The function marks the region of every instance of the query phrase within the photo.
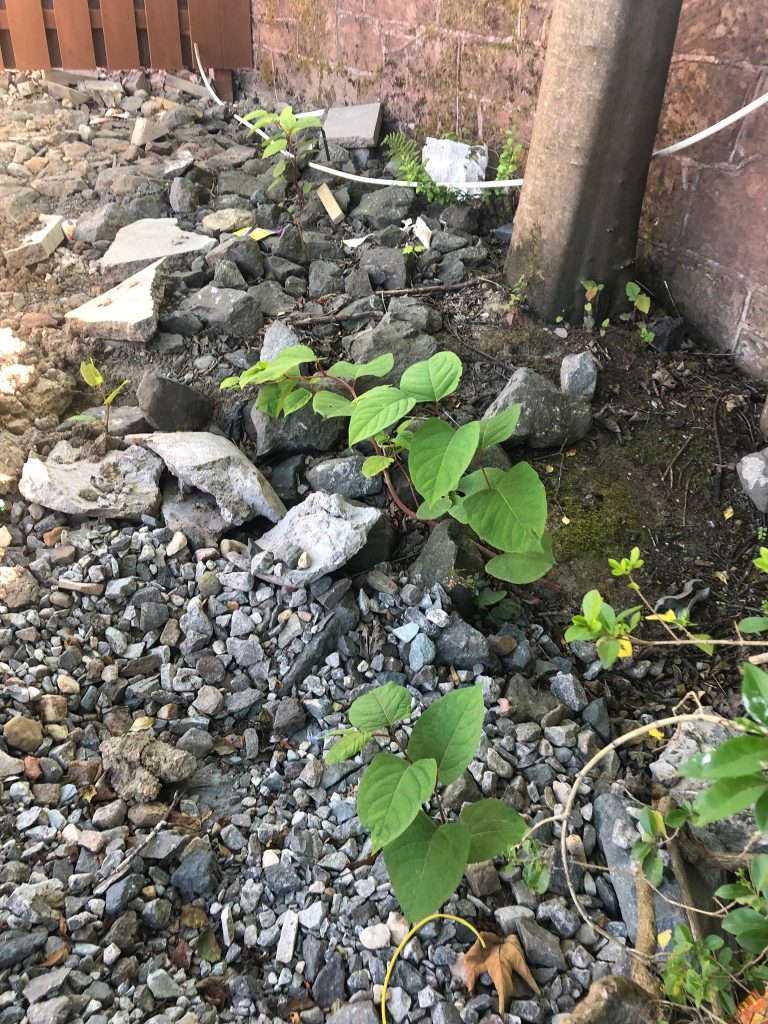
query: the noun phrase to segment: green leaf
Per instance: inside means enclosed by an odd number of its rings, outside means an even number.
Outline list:
[[[352,382],[363,376],[378,377],[386,376],[392,369],[394,365],[394,356],[390,353],[386,353],[366,363],[356,364],[345,361],[339,361],[330,366],[327,372],[329,376],[339,377],[344,380]]]
[[[768,945],[768,920],[759,912],[751,908],[742,907],[728,912],[723,920],[722,925],[723,930],[733,935],[740,946],[748,952],[755,954],[761,954]]]
[[[642,862],[643,873],[652,886],[657,887],[661,884],[663,878],[664,866],[660,853],[657,849],[652,849],[646,856]]]
[[[479,593],[475,602],[480,607],[490,607],[497,604],[506,599],[506,592],[501,590],[495,591],[487,587]]]
[[[484,450],[491,446],[502,443],[512,436],[519,420],[521,412],[521,405],[516,404],[493,416],[480,421],[480,448]]]
[[[104,383],[104,379],[100,372],[95,365],[92,359],[87,362],[81,362],[80,367],[80,373],[85,383],[94,388],[100,387]]]
[[[638,822],[641,832],[652,837],[656,837],[664,834],[664,818],[660,813],[649,807],[643,807],[640,813]]]
[[[768,617],[760,616],[752,616],[741,620],[738,624],[738,628],[741,633],[745,635],[760,633],[768,630]]]
[[[313,402],[313,408],[316,413],[325,419],[339,417],[347,417],[352,415],[353,409],[352,401],[330,391],[321,390],[314,395]]]
[[[295,130],[298,124],[297,118],[296,118],[290,105],[285,105],[281,110],[278,118],[278,122],[283,131],[287,132],[291,132]]]
[[[448,496],[437,498],[434,502],[423,501],[416,510],[417,518],[423,521],[430,521],[438,519],[451,510],[452,504],[452,499]]]
[[[409,765],[404,759],[390,753],[379,753],[373,759],[359,784],[357,798],[357,810],[361,823],[370,830],[373,852],[390,843],[408,828],[423,804],[429,799],[435,787],[437,770],[436,762],[428,758]]]
[[[519,463],[504,474],[500,482],[489,490],[478,491],[467,496],[463,503],[469,524],[481,539],[504,552],[529,550],[532,546],[531,541],[539,539],[543,534],[546,522],[547,506],[545,489],[535,470],[526,463]]]
[[[466,804],[460,813],[460,821],[470,829],[470,846],[468,856],[469,863],[475,863],[491,859],[505,853],[521,842],[529,827],[521,815],[499,799],[490,798]]]
[[[119,395],[131,382],[130,380],[124,380],[121,384],[106,397],[103,401],[103,406],[110,406]]]
[[[428,707],[414,725],[407,750],[410,758],[415,761],[424,758],[432,758],[437,762],[439,782],[446,785],[458,778],[473,758],[479,744],[485,712],[482,687],[477,684],[449,692]]]
[[[694,824],[700,827],[731,816],[753,805],[758,798],[768,791],[768,779],[761,775],[723,779],[714,783],[707,789],[698,794],[694,802]]]
[[[344,733],[325,756],[326,763],[330,765],[352,758],[364,748],[371,738],[372,732],[353,730],[349,730]]]
[[[282,410],[286,401],[296,387],[292,381],[280,381],[262,384],[255,404],[257,410],[272,418],[277,418]]]
[[[406,415],[416,403],[414,399],[392,386],[384,385],[372,389],[353,401],[353,409],[349,426],[349,445],[352,446],[360,441],[374,436]]]
[[[753,857],[750,867],[750,878],[755,888],[761,895],[765,895],[768,888],[768,855],[763,854]]]
[[[445,351],[436,354],[429,359],[417,362],[404,371],[400,383],[400,389],[417,402],[438,402],[456,390],[462,375],[462,364],[458,356],[451,352]]]
[[[384,849],[384,859],[394,888],[404,914],[409,921],[420,920],[434,912],[455,892],[466,867],[470,841],[470,831],[464,824],[452,823],[436,827],[424,812],[420,811],[408,829]]]
[[[282,412],[285,417],[297,411],[306,405],[312,398],[312,394],[308,389],[301,387],[293,389],[283,402]]]
[[[349,721],[355,727],[364,731],[372,731],[378,729],[386,729],[408,717],[411,712],[411,697],[406,688],[393,682],[389,682],[358,697],[349,708]]]
[[[296,370],[302,363],[317,361],[311,349],[304,345],[293,345],[283,350],[274,359],[266,363],[260,363],[246,371],[249,381],[256,384],[278,381],[292,370]]]
[[[597,642],[597,651],[601,664],[605,668],[609,668],[615,663],[619,656],[620,652],[620,643],[618,639],[611,637],[600,637]]]
[[[361,469],[362,475],[366,478],[372,478],[384,472],[394,461],[392,457],[376,455],[367,457],[363,462]]]
[[[263,150],[262,157],[266,159],[278,153],[282,152],[285,148],[285,139],[281,137],[278,137],[265,145]]]
[[[711,779],[739,777],[755,774],[768,768],[768,737],[752,736],[739,736],[728,740],[715,749],[695,756],[678,768],[678,772],[681,776],[702,779]]]
[[[728,900],[726,901],[749,899],[753,896],[752,890],[746,885],[733,883],[721,886],[716,890],[714,895],[723,900]]]
[[[768,791],[756,800],[755,809],[755,818],[757,826],[762,832],[768,832]]]
[[[414,485],[427,502],[434,502],[455,489],[470,463],[477,449],[479,434],[479,425],[475,420],[455,430],[450,424],[440,419],[434,418],[427,421],[416,433],[409,446],[409,468]]]
[[[585,594],[582,600],[582,609],[584,616],[590,624],[596,622],[603,604],[603,600],[598,590],[593,590]]]
[[[308,116],[300,116],[297,120],[297,126],[298,130],[303,130],[311,128],[319,128],[323,126],[321,121],[318,117],[306,115]]]
[[[510,583],[521,585],[531,583],[539,579],[547,573],[555,563],[552,551],[552,542],[550,534],[544,534],[538,546],[539,550],[532,547],[529,551],[513,552],[508,552],[490,559],[486,564],[486,572],[492,576]]]
[[[768,674],[751,664],[745,663],[742,667],[743,678],[742,691],[743,703],[748,715],[763,726],[768,726]]]

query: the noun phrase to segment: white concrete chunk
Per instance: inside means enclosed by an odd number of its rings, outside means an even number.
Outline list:
[[[51,255],[64,239],[62,227],[63,216],[41,214],[39,218],[41,226],[24,237],[20,245],[4,253],[7,264],[11,268],[17,268],[36,264]]]
[[[66,314],[66,318],[71,327],[94,338],[109,340],[146,342],[156,333],[159,308],[163,296],[165,280],[164,259],[160,259],[97,298]]]
[[[216,246],[216,241],[204,235],[179,229],[176,218],[159,218],[136,221],[121,228],[107,251],[100,261],[100,265],[105,268],[122,268],[133,273],[150,263],[164,257],[170,259],[192,253],[204,253]]]
[[[377,145],[382,124],[383,108],[379,102],[343,107],[333,107],[327,110],[324,120],[324,127],[327,139],[347,148],[372,148]]]

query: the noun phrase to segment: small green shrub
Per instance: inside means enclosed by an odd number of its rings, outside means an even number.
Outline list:
[[[275,179],[283,176],[289,167],[291,171],[291,180],[297,202],[300,206],[304,195],[311,190],[311,183],[306,182],[301,187],[299,183],[299,162],[304,158],[312,155],[317,149],[316,130],[322,128],[322,123],[319,118],[307,115],[296,117],[290,105],[285,105],[279,113],[258,109],[248,114],[242,119],[250,124],[249,135],[268,128],[274,129],[269,139],[264,140],[262,144],[262,155],[264,159],[279,156],[274,166],[273,173]]]
[[[428,201],[446,204],[456,203],[461,199],[458,192],[438,186],[427,172],[422,163],[418,144],[402,133],[389,133],[383,140],[383,144],[389,151],[396,168],[399,180],[415,182],[416,193],[423,195]]]
[[[123,390],[130,384],[130,380],[125,380],[109,394],[105,394],[105,380],[92,359],[87,362],[83,361],[80,365],[80,375],[87,385],[98,393],[105,411],[105,435],[109,437],[109,425],[111,405]],[[83,415],[70,418],[72,421],[81,421],[95,418]]]

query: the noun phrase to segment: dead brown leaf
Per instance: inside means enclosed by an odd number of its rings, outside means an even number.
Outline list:
[[[68,958],[70,951],[70,947],[67,943],[63,943],[62,945],[53,950],[43,962],[39,966],[43,968],[48,968],[57,966],[62,963]]]
[[[499,997],[499,1013],[503,1014],[506,1006],[513,993],[515,974],[519,975],[535,993],[539,994],[540,990],[528,968],[520,942],[516,936],[509,936],[503,939],[493,933],[480,932],[484,945],[478,940],[465,955],[464,960],[468,992],[472,993],[477,980],[484,972],[489,974]]]
[[[170,954],[170,960],[175,966],[183,969],[188,970],[191,964],[193,955],[193,948],[182,938],[173,949]]]

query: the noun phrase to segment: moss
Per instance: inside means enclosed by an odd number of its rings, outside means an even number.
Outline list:
[[[562,514],[571,521],[567,526],[563,526],[556,532],[555,549],[558,560],[570,561],[575,558],[614,554],[621,555],[629,543],[636,538],[644,523],[644,517],[633,492],[627,485],[613,481],[606,486],[596,486],[592,492],[583,496],[570,496],[561,501]]]

